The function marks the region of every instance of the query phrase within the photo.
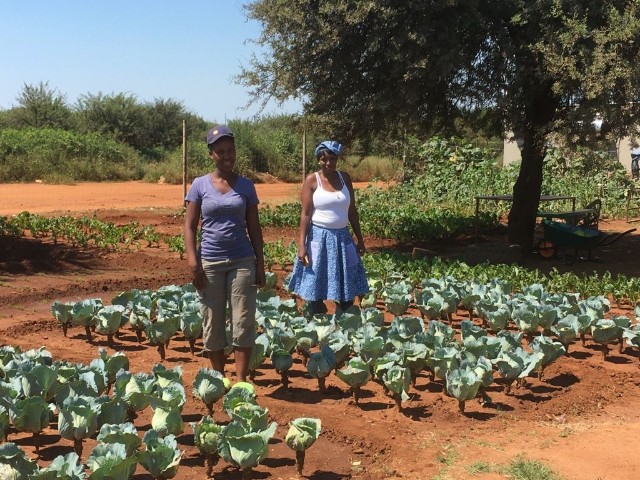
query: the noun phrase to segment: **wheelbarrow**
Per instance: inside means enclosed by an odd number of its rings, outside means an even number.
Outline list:
[[[585,227],[570,225],[565,223],[552,221],[544,218],[542,222],[544,238],[538,243],[538,251],[542,257],[549,258],[555,256],[561,256],[565,264],[569,265],[574,263],[576,259],[584,260],[599,261],[599,259],[592,256],[592,250],[598,247],[608,246],[614,243],[624,236],[632,232],[636,231],[636,227],[623,232],[608,234],[599,230]],[[578,255],[580,251],[587,251],[587,257]]]

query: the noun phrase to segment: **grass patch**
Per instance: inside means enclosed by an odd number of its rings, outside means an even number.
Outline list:
[[[500,470],[495,468],[495,466],[487,462],[479,461],[468,465],[466,469],[468,473],[472,475],[476,475],[486,473],[491,473]]]
[[[436,456],[436,460],[441,463],[447,466],[451,466],[455,464],[456,460],[457,460],[458,454],[457,450],[452,446],[444,446],[442,451]]]
[[[511,461],[505,472],[508,478],[515,480],[561,480],[562,476],[555,472],[549,467],[539,461],[533,460],[529,460],[520,456]]]

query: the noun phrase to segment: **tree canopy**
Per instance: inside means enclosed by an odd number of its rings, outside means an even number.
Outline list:
[[[239,77],[257,99],[301,97],[308,112],[335,117],[345,135],[381,134],[404,128],[417,132],[432,129],[445,131],[460,114],[483,111],[478,117],[501,134],[512,130],[523,139],[521,172],[514,187],[514,202],[509,218],[509,239],[530,252],[542,180],[542,167],[548,136],[552,133],[578,143],[593,134],[592,121],[598,113],[613,136],[620,136],[635,128],[640,118],[637,99],[640,94],[640,0],[415,0],[256,0],[247,5],[248,16],[264,25],[257,43],[266,48],[263,57],[255,56]]]

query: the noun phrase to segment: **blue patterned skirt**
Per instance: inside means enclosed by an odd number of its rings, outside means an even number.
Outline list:
[[[369,290],[364,267],[350,233],[347,228],[337,229],[327,229],[312,225],[307,235],[307,251],[310,261],[310,265],[306,267],[296,258],[288,287],[290,291],[307,301],[321,300],[350,301],[356,297],[366,294]]]

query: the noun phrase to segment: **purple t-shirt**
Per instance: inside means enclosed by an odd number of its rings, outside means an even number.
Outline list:
[[[255,205],[259,203],[255,187],[249,179],[239,175],[235,184],[229,192],[222,194],[214,187],[209,174],[194,179],[194,180],[185,199],[201,206],[202,236],[200,248],[200,257],[209,260],[215,260],[234,259],[255,256],[246,228],[246,205]]]

